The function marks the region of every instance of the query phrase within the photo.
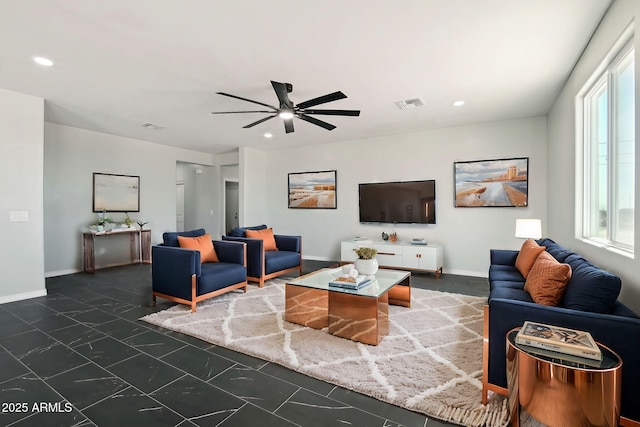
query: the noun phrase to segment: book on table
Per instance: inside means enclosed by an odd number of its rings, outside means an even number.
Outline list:
[[[333,287],[337,287],[347,289],[354,289],[356,290],[369,285],[371,283],[371,279],[364,275],[358,275],[357,277],[343,276],[335,279],[329,282],[329,286]]]
[[[517,334],[515,340],[517,344],[544,349],[556,352],[600,361],[602,358],[602,353],[589,332],[576,330],[529,321],[525,322]]]

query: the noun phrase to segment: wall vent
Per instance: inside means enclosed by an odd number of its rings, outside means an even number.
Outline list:
[[[420,98],[411,98],[413,99],[409,99],[400,101],[396,101],[395,103],[398,107],[401,110],[413,108],[424,106],[424,101]]]
[[[150,129],[157,130],[163,129],[164,127],[163,125],[147,122],[145,123],[143,123],[142,126],[143,127]]]

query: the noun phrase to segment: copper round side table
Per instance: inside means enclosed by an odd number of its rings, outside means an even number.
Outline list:
[[[543,351],[515,343],[518,327],[507,333],[507,374],[512,426],[520,426],[520,409],[526,410],[532,417],[550,427],[569,427],[574,426],[613,427],[618,425],[620,413],[621,379],[622,360],[615,352],[598,343],[604,358],[601,362],[582,363],[580,358],[559,358],[557,353]]]

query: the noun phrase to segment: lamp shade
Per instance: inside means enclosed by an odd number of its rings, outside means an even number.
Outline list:
[[[516,219],[516,224],[515,237],[520,238],[529,239],[527,238],[538,239],[542,237],[541,224],[541,219]]]

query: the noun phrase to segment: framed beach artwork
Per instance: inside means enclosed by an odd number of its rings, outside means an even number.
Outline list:
[[[455,207],[528,207],[528,157],[502,159],[454,162],[455,199],[454,203]]]
[[[98,173],[93,173],[93,212],[139,212],[139,206],[140,196],[139,192],[140,176],[135,176]]]
[[[337,209],[336,190],[336,170],[323,171],[292,173],[288,173],[288,208],[303,209]]]

